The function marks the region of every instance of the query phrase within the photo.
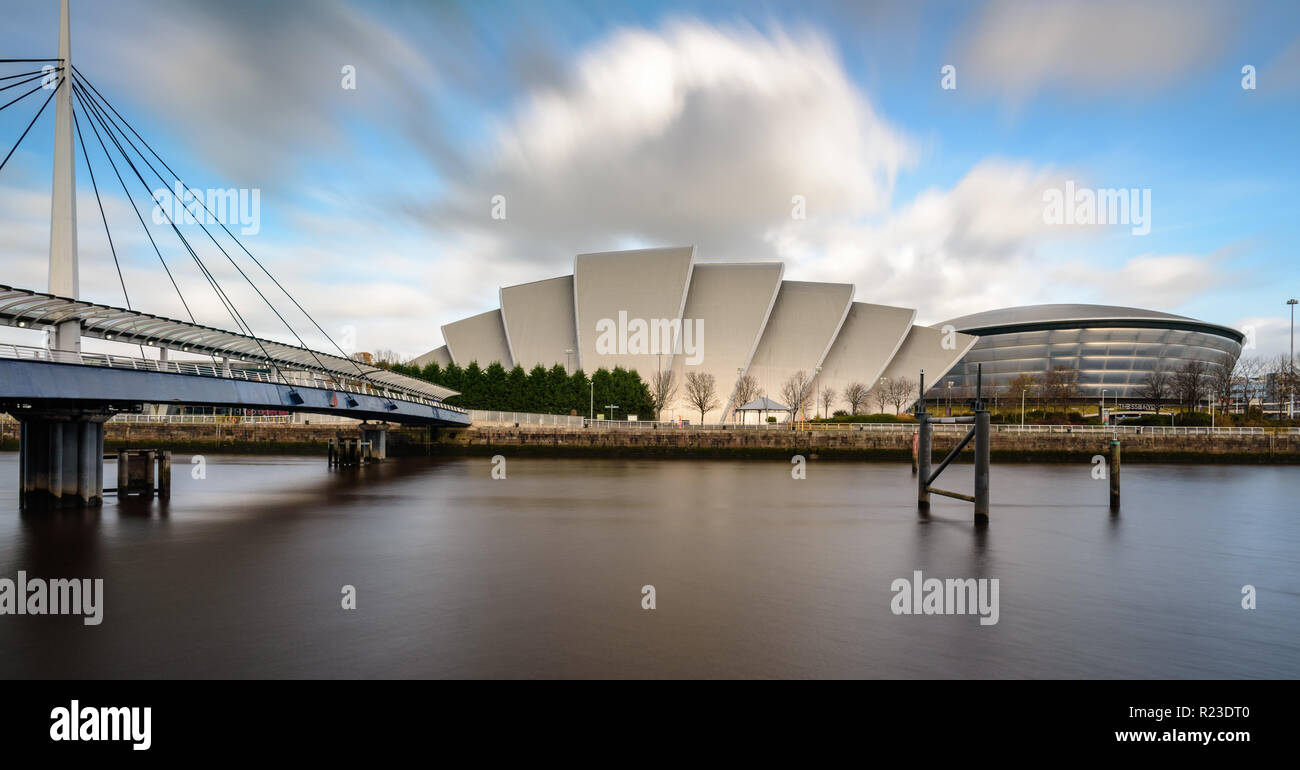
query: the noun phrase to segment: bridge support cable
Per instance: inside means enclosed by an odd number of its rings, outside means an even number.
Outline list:
[[[6,86],[0,87],[0,91],[4,91],[40,79],[46,78],[49,73],[45,72],[40,72],[24,80]],[[49,72],[61,72],[63,68],[59,67]],[[41,86],[38,86],[32,90],[38,90]],[[10,79],[18,76],[10,76],[10,78],[3,79]],[[29,94],[33,91],[28,91],[27,94]]]
[[[307,350],[322,372],[328,372],[329,368],[321,361],[292,326],[221,244],[205,223],[201,222],[197,223],[221,253],[285,327],[303,349]],[[112,122],[124,141],[139,157],[142,162],[150,169],[163,185],[170,187],[172,183],[162,176],[140,149],[136,146],[112,117],[103,112],[101,107],[100,112]],[[205,211],[214,221],[221,222],[211,211],[201,197],[196,194],[194,199],[199,201]],[[180,183],[185,190],[195,192],[177,177],[176,182]],[[78,78],[79,83],[83,79]]]
[[[133,163],[114,135],[103,121],[101,116],[92,103],[86,101],[85,96],[76,85],[74,80],[74,92],[85,110],[87,111],[89,123],[103,145],[103,139],[99,131],[100,126],[104,127],[104,132],[117,149],[143,186],[152,198],[152,193],[143,177]],[[189,250],[190,255],[199,265],[200,271],[213,289],[222,305],[231,313],[231,310],[223,294],[215,284],[215,280],[206,269],[193,251]],[[137,215],[149,238],[156,245],[148,226],[144,221],[137,208]],[[247,329],[243,326],[238,318],[232,313],[232,318],[235,318],[236,324],[241,332],[247,333]],[[134,208],[134,200],[127,191],[128,196]],[[108,152],[105,145],[105,152]]]
[[[261,340],[252,333],[251,328],[226,294],[202,260],[167,212],[162,211],[170,226],[208,281],[240,330],[253,340],[261,351],[268,364],[280,380],[289,383],[262,344]],[[104,121],[103,115],[93,102],[88,102],[85,94],[81,92],[80,97],[83,106],[91,116],[105,131],[146,191],[151,192],[148,185],[140,171],[117,139],[112,130]]]
[[[0,76],[0,81],[9,80],[16,78],[39,74],[43,75],[47,72],[43,70],[39,70],[37,71],[31,71],[4,76]],[[61,66],[51,71],[60,71],[63,69]]]
[[[143,219],[142,215],[136,205],[118,168],[92,119],[88,116],[88,123],[92,129],[123,190],[124,195],[132,207],[155,251],[158,258],[173,286],[191,322],[197,323],[194,314],[180,289],[153,236]],[[74,95],[78,94],[75,87]]]
[[[51,90],[49,95],[36,114],[24,130],[8,153],[0,163],[0,170],[2,170],[31,129],[62,84],[64,77],[61,76],[59,81],[55,88]],[[23,98],[27,95],[42,87],[38,86],[34,89],[12,101],[0,108],[1,110],[10,105]]]
[[[225,223],[216,218],[201,197],[194,196],[200,201],[208,215],[212,217],[226,234],[262,271],[332,346],[337,349],[343,358],[353,362],[351,356],[345,351],[341,347],[274,276],[269,270],[229,229]],[[88,87],[98,98],[144,146],[172,176],[175,182],[179,183],[185,191],[194,192],[139,133],[103,95],[74,64],[72,68],[75,80],[83,87]],[[359,375],[364,376],[365,372],[354,362]],[[167,182],[159,175],[160,180]],[[301,337],[297,339],[302,343]]]
[[[95,195],[108,242],[124,297],[127,310],[132,310],[131,303],[107,220],[101,197],[97,187],[97,183],[85,144],[84,137],[77,115],[74,110],[73,115],[74,125]],[[146,358],[143,344],[137,343],[141,353],[141,358]],[[135,325],[133,323],[132,327],[134,332]]]

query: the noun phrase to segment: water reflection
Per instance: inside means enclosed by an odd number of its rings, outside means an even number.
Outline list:
[[[488,458],[403,460],[359,469],[327,469],[323,458],[208,456],[207,479],[193,479],[178,456],[171,501],[111,498],[98,513],[19,516],[15,509],[16,458],[0,454],[0,540],[0,578],[17,574],[106,578],[105,623],[88,629],[75,618],[0,617],[0,674],[12,677],[356,677],[467,676],[768,677],[1235,677],[1300,675],[1300,570],[1293,557],[1300,542],[1300,520],[1293,514],[1300,473],[1284,467],[1127,466],[1123,513],[1110,515],[1105,482],[1091,479],[1091,467],[994,465],[992,526],[975,529],[969,503],[937,498],[928,517],[916,513],[914,480],[907,465],[809,462],[807,480],[793,480],[784,462],[508,459],[507,479],[493,481]],[[999,624],[981,627],[973,616],[895,616],[889,608],[891,582],[916,570],[928,577],[998,578],[1002,587]],[[969,465],[946,470],[947,488],[970,489]],[[1260,610],[1240,608],[1240,587],[1257,586]],[[340,608],[343,585],[357,586],[358,610]],[[641,610],[641,586],[656,586],[657,610]]]

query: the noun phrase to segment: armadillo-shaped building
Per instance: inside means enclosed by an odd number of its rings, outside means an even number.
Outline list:
[[[923,369],[927,385],[938,382],[976,342],[978,337],[915,324],[916,310],[854,301],[854,285],[784,280],[781,262],[697,262],[694,246],[620,251],[577,255],[573,274],[499,289],[501,307],[441,326],[445,344],[415,359],[417,364],[487,364],[579,368],[589,373],[618,366],[636,370],[647,383],[660,371],[672,371],[679,384],[693,371],[714,375],[720,407],[705,414],[705,423],[731,420],[735,387],[740,378],[752,375],[760,392],[778,397],[785,382],[801,371],[818,392],[841,392],[854,382],[874,390],[903,377],[916,384]]]

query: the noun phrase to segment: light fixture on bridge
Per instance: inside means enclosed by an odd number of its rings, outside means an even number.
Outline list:
[[[359,402],[354,398],[350,394],[346,398],[346,403],[349,408],[353,408],[358,406]]]
[[[386,410],[394,411],[398,409],[398,405],[390,401],[384,404]]]
[[[106,340],[111,340],[113,339],[113,335],[111,334],[106,334],[105,337]]]
[[[17,325],[18,325],[19,328],[25,328],[27,324],[26,323],[25,321],[19,321]]]
[[[288,396],[291,402],[296,405],[301,405],[304,401],[301,395],[296,392],[298,391],[290,389]]]

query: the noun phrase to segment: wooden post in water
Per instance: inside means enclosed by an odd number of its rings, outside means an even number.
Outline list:
[[[979,409],[975,417],[975,433],[974,522],[977,526],[989,524],[990,472],[991,451],[990,447],[991,417],[989,410]]]
[[[1109,505],[1112,512],[1118,512],[1120,508],[1120,482],[1121,460],[1121,443],[1116,437],[1110,441]]]
[[[919,431],[914,431],[911,449],[911,468],[913,476],[918,474],[918,453]]]
[[[142,486],[142,490],[146,498],[151,498],[155,495],[156,479],[156,471],[155,464],[157,452],[154,450],[146,450],[144,453],[144,465],[145,469],[144,482]]]
[[[158,466],[159,464],[158,481],[158,494],[161,499],[170,499],[171,477],[171,450],[163,450],[159,453]]]
[[[928,412],[923,412],[918,415],[919,420],[917,457],[918,477],[918,508],[926,512],[930,506],[929,478],[931,473],[932,427]]]

